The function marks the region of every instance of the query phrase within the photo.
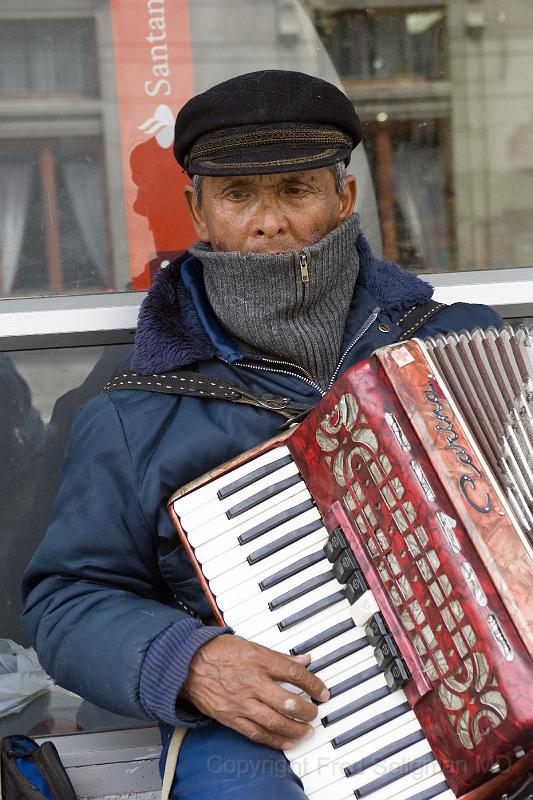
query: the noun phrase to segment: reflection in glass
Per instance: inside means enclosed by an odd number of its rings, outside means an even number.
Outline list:
[[[96,50],[93,19],[25,19],[21,20],[4,20],[0,26],[0,94],[13,95],[24,93],[68,93],[97,94]]]
[[[107,267],[109,260],[105,220],[101,168],[98,144],[85,139],[80,142],[56,139],[20,147],[15,143],[9,143],[0,159],[0,183],[6,190],[0,197],[1,262],[0,283],[2,295],[63,293],[106,290],[110,284]]]
[[[383,9],[379,8],[353,9],[343,9],[340,2],[334,12],[317,11],[316,19],[318,32],[339,72],[342,80],[353,78],[396,78],[400,76],[415,76],[425,78],[445,78],[445,13],[443,9],[417,9],[412,3],[410,9]]]
[[[85,348],[0,354],[0,523],[0,737],[9,733],[43,734],[140,726],[146,723],[120,717],[98,708],[67,691],[53,685],[41,669],[20,625],[20,583],[22,572],[46,530],[51,509],[57,492],[66,444],[75,413],[80,404],[98,392],[124,360],[130,349],[129,345],[104,348]]]

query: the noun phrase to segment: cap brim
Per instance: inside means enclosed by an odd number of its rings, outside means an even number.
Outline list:
[[[347,165],[350,159],[352,149],[347,146],[334,146],[310,146],[275,148],[259,147],[229,154],[218,158],[192,158],[186,167],[190,175],[209,176],[270,174],[315,169],[344,161]]]

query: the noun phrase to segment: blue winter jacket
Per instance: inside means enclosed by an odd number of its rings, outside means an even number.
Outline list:
[[[192,656],[201,645],[222,631],[188,615],[179,604],[184,602],[205,620],[210,615],[208,606],[167,514],[166,501],[175,489],[276,434],[283,419],[273,412],[228,402],[126,390],[98,396],[82,406],[73,425],[61,486],[48,532],[26,571],[23,588],[25,603],[23,619],[45,669],[60,684],[96,704],[126,716],[152,718],[164,723],[194,725],[201,723],[200,715],[177,698]],[[321,390],[295,374],[259,370],[260,361],[245,357],[218,324],[204,294],[201,263],[187,255],[161,272],[142,306],[132,365],[145,374],[196,365],[202,373],[220,377],[258,394],[270,393],[313,404],[320,400]],[[363,235],[356,240],[360,261],[360,271],[344,335],[341,372],[400,335],[395,321],[412,305],[428,301],[433,289],[419,278],[373,256]],[[502,320],[488,307],[459,303],[441,311],[416,333],[421,337],[479,326],[500,325]]]

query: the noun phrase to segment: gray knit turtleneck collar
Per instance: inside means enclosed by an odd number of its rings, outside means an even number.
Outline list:
[[[263,355],[303,367],[320,386],[327,388],[339,359],[343,335],[359,269],[359,263],[355,242],[359,229],[359,218],[355,214],[315,245],[282,254],[262,254],[213,251],[208,245],[198,243],[189,248],[190,252],[202,262],[205,287],[208,298],[220,322],[233,335]]]

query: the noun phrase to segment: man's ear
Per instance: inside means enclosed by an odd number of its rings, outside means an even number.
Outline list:
[[[189,210],[199,241],[208,244],[210,241],[206,223],[202,212],[202,208],[196,202],[194,190],[192,185],[186,185],[184,188],[184,194]]]
[[[349,218],[353,212],[355,208],[357,193],[357,186],[355,177],[349,173],[345,178],[343,189],[339,197],[340,204],[339,217],[339,224]]]

